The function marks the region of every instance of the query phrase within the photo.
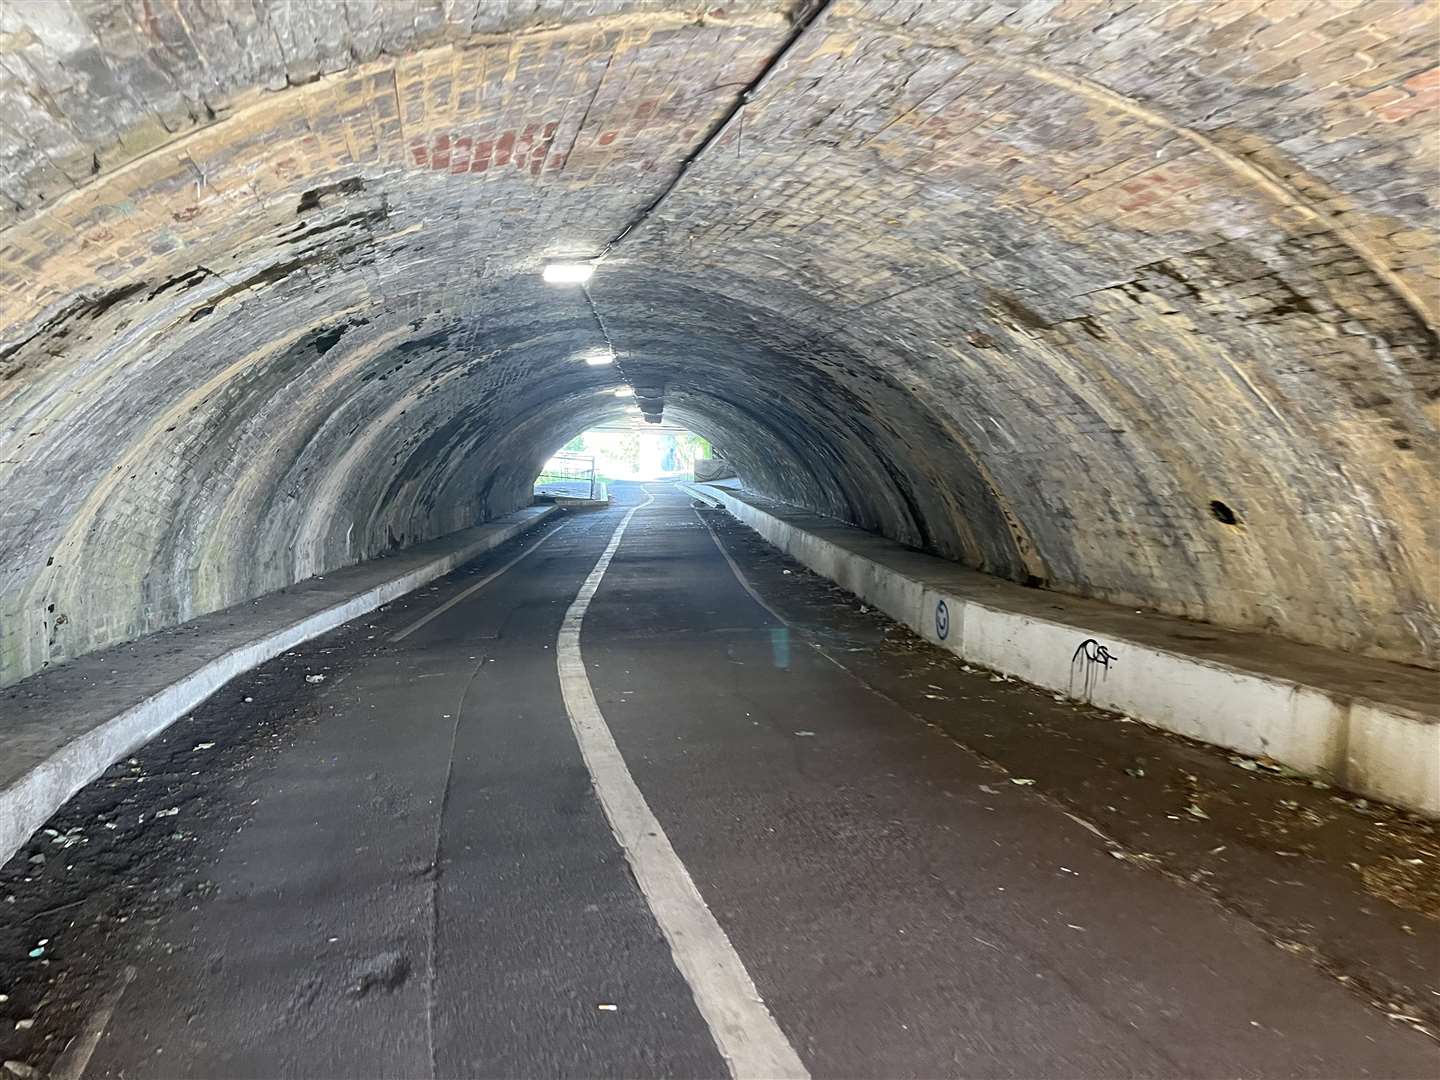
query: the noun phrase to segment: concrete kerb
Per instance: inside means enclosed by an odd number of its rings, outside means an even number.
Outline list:
[[[371,611],[447,573],[549,518],[558,508],[551,507],[529,514],[434,560],[219,655],[154,694],[108,718],[97,718],[94,726],[62,747],[0,792],[0,864],[8,860],[66,801],[117,761],[151,739],[208,698],[230,680],[292,648]]]
[[[1256,757],[1266,757],[1295,770],[1430,817],[1440,817],[1440,717],[1182,653],[1093,628],[1009,610],[939,589],[783,520],[720,488],[680,485],[693,496],[727,511],[775,546],[936,644],[975,664],[1173,732]],[[1105,656],[1123,652],[1124,663],[1106,664]],[[945,560],[935,558],[936,568],[949,568]],[[853,529],[858,539],[871,536]]]

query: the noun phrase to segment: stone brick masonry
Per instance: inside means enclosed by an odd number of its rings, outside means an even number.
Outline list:
[[[754,488],[1018,581],[1427,666],[1440,666],[1440,456],[1436,200],[1440,198],[1440,9],[1432,2],[1298,0],[833,0],[816,14],[795,0],[673,2],[10,0],[0,6],[0,685],[62,660],[513,509],[552,448],[629,405],[609,393],[620,379],[664,388],[665,414],[714,440]],[[621,363],[592,369],[573,358],[600,333],[581,292],[539,282],[546,258],[595,255],[609,248],[590,289]]]

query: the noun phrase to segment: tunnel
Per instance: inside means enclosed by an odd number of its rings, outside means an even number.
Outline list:
[[[1437,664],[1434,197],[1436,75],[1419,62],[1436,38],[1424,6],[1310,7],[1272,26],[1235,4],[1189,4],[1186,18],[1144,5],[887,3],[461,4],[338,5],[333,18],[301,6],[11,4],[0,17],[4,93],[3,316],[0,320],[1,682],[515,510],[545,457],[575,433],[633,406],[612,396],[622,383],[654,391],[665,416],[711,439],[752,489],[1014,582],[1427,667]],[[568,259],[593,266],[585,287],[546,284],[543,266]],[[616,365],[588,368],[577,355],[613,347]],[[1397,88],[1366,88],[1415,69]]]
[[[1440,1058],[1440,8],[1425,0],[0,0],[0,1076],[21,1080],[139,1077],[819,1077],[1424,1076]],[[649,471],[606,456],[647,437]]]

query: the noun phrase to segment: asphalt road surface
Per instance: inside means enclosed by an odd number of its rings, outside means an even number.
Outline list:
[[[70,1034],[46,1059],[57,1077],[537,1077],[791,1075],[850,1077],[1420,1077],[1440,1074],[1437,1044],[1207,894],[1121,856],[1093,827],[917,716],[861,666],[892,663],[782,615],[784,571],[749,574],[747,546],[728,557],[705,518],[677,488],[615,483],[611,509],[576,513],[356,626],[233,704],[278,717],[303,697],[306,722],[280,725],[226,767],[186,728],[166,753],[193,757],[195,807],[219,799],[226,808],[173,815],[203,887],[149,906],[88,950],[104,959],[79,974]],[[467,594],[483,576],[543,538],[514,568]],[[93,885],[93,894],[145,891],[118,878]]]

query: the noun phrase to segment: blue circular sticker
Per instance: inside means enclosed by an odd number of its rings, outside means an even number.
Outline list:
[[[940,640],[944,640],[948,637],[949,627],[949,616],[948,607],[945,601],[941,600],[937,604],[935,614],[935,628],[937,636]]]

